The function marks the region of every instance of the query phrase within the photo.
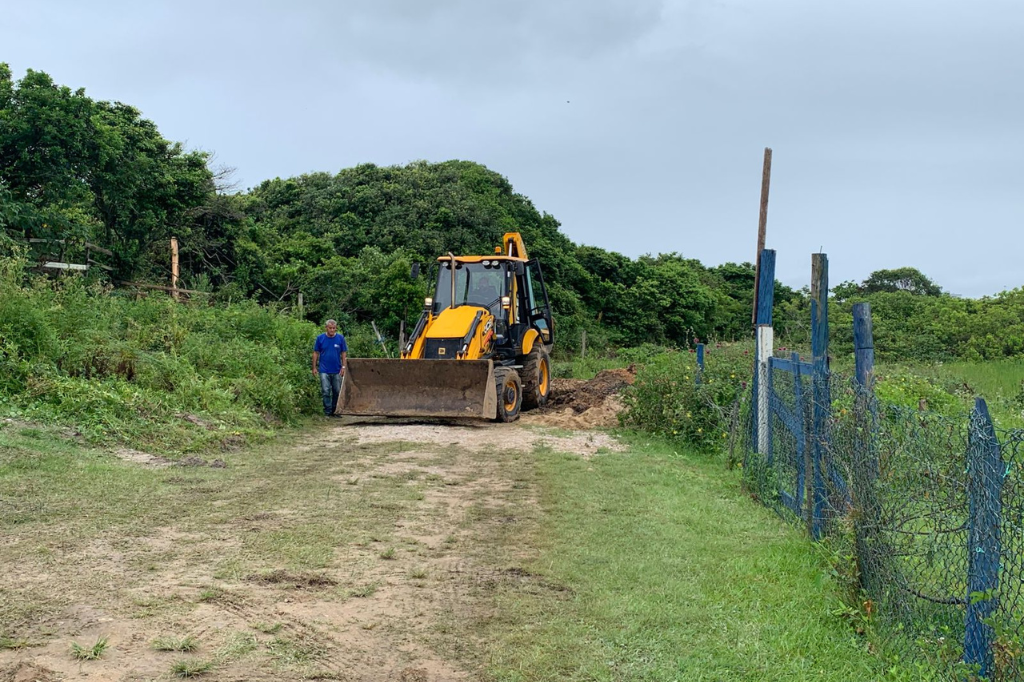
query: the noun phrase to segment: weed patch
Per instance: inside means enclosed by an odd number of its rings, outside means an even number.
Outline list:
[[[198,649],[199,643],[196,637],[189,635],[184,637],[178,637],[168,636],[155,639],[152,643],[152,647],[158,651],[192,652]]]
[[[171,667],[171,674],[179,678],[192,678],[202,676],[210,672],[214,669],[214,665],[212,661],[190,660],[181,660],[175,662]]]
[[[78,660],[85,661],[90,661],[99,659],[107,648],[108,644],[107,638],[100,638],[90,647],[84,647],[76,642],[72,642],[70,649],[72,657]]]

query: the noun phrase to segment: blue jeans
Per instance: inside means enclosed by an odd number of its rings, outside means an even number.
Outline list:
[[[336,409],[341,390],[342,374],[330,374],[321,372],[319,375],[321,383],[321,389],[323,404],[324,414],[328,416],[333,415]]]

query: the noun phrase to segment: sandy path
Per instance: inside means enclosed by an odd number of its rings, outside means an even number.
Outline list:
[[[528,545],[499,541],[538,515],[529,458],[536,447],[588,456],[620,445],[604,432],[553,430],[527,424],[449,424],[349,419],[331,423],[261,454],[236,453],[222,472],[199,468],[185,478],[161,461],[149,462],[134,452],[118,466],[149,468],[164,486],[186,479],[189,512],[180,520],[129,533],[114,526],[67,544],[64,553],[51,552],[52,538],[39,531],[5,537],[0,556],[0,599],[38,599],[38,611],[5,634],[16,648],[0,648],[0,680],[172,680],[175,661],[210,662],[205,680],[317,679],[430,681],[476,679],[474,657],[479,644],[459,636],[460,622],[493,609],[493,586],[531,582],[517,563],[531,551]],[[191,635],[200,643],[194,653],[155,651],[155,638]],[[71,641],[87,646],[105,637],[109,645],[97,661],[77,661],[68,653]],[[51,534],[75,537],[78,532],[75,518],[49,528]],[[305,538],[322,552],[310,560],[303,555]]]

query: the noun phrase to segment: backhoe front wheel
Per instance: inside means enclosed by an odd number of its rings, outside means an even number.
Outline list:
[[[495,388],[497,396],[497,415],[495,421],[502,422],[511,422],[518,419],[523,400],[523,391],[519,375],[514,369],[506,367],[499,367],[494,369],[495,383]]]
[[[550,365],[550,360],[547,353],[540,344],[535,344],[525,359],[522,370],[523,397],[522,402],[522,409],[527,410],[536,408],[545,405],[549,397],[551,380]]]

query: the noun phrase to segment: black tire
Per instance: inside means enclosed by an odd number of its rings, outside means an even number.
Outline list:
[[[519,375],[514,369],[506,367],[499,367],[494,370],[495,382],[495,389],[497,396],[497,415],[494,421],[501,422],[514,422],[519,417],[523,396],[522,385]]]
[[[525,359],[521,372],[521,377],[523,388],[522,410],[529,410],[545,405],[549,397],[551,382],[550,360],[547,353],[540,344],[535,344]]]

